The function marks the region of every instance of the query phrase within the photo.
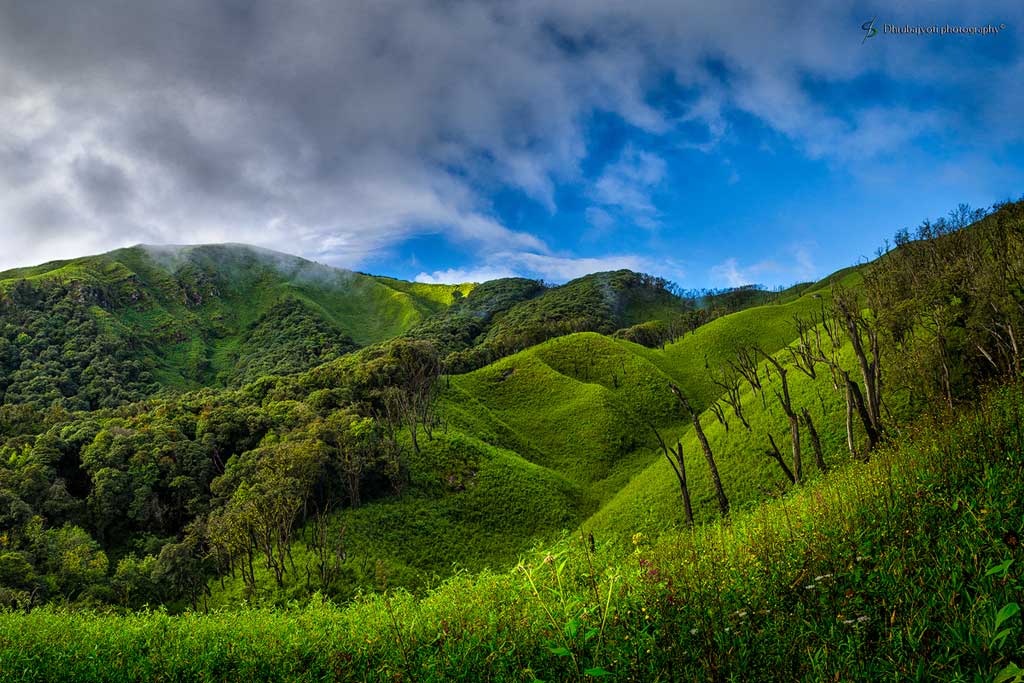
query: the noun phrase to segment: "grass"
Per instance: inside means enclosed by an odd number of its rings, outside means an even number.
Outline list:
[[[508,567],[534,544],[579,524],[589,509],[582,489],[560,474],[527,461],[512,451],[493,447],[456,431],[427,442],[412,464],[413,487],[400,498],[381,501],[333,514],[332,538],[344,530],[346,558],[338,586],[340,596],[352,596],[359,590],[377,590],[396,585],[421,593],[457,572]],[[256,568],[259,594],[247,594],[240,578],[225,577],[223,582],[211,581],[212,605],[227,606],[247,600],[281,605],[293,597],[309,597],[303,566],[313,559],[304,537],[292,545],[292,554],[300,570],[286,575],[284,589],[278,588],[266,567]]]
[[[359,510],[335,515],[334,529],[346,528],[351,551],[349,586],[337,594],[349,595],[355,586],[375,589],[378,563],[393,584],[420,592],[459,568],[472,571],[508,566],[525,547],[583,524],[600,538],[628,539],[634,532],[678,528],[683,519],[676,505],[678,491],[674,476],[659,452],[648,422],[655,424],[670,438],[682,438],[689,460],[691,487],[698,519],[710,519],[717,513],[712,490],[692,428],[682,417],[667,385],[672,378],[651,361],[648,349],[593,333],[580,333],[550,340],[469,374],[447,377],[440,410],[446,426],[435,441],[424,440],[424,453],[412,462],[412,489],[400,500],[377,501]],[[775,463],[762,455],[770,429],[784,452],[790,448],[785,418],[773,397],[765,403],[746,390],[743,402],[754,431],[748,432],[732,417],[728,432],[707,413],[702,418],[733,506],[754,504],[785,483]],[[807,405],[817,423],[830,463],[846,460],[842,398],[822,375],[815,382],[791,371],[791,390],[797,406]],[[259,595],[246,596],[239,582],[211,583],[216,605],[227,605],[247,597],[279,602],[306,592],[303,575],[291,577],[287,590],[278,592],[270,574],[262,575]],[[460,481],[472,470],[471,485],[456,490],[444,483],[452,476]],[[815,476],[809,445],[805,448],[805,476]],[[299,557],[306,552],[301,542],[292,550]]]
[[[683,441],[697,518],[706,521],[718,514],[713,491],[695,435],[668,389],[669,381],[681,381],[661,369],[680,357],[679,346],[653,350],[590,332],[555,338],[468,374],[446,377],[440,409],[446,428],[436,441],[425,440],[424,454],[412,463],[412,487],[401,500],[374,501],[359,511],[335,515],[335,529],[347,528],[352,552],[349,586],[334,594],[349,596],[356,586],[375,589],[378,562],[392,584],[419,592],[460,568],[469,571],[506,567],[523,548],[583,524],[600,539],[626,540],[635,533],[679,529],[683,522],[674,474],[658,450],[651,422],[669,439]],[[732,506],[752,506],[789,485],[776,464],[764,454],[769,430],[788,459],[788,424],[769,387],[765,400],[744,389],[744,410],[753,428],[749,432],[730,414],[728,431],[707,411],[701,416]],[[842,393],[834,391],[826,374],[813,381],[794,370],[788,374],[795,405],[808,407],[816,423],[828,461],[833,465],[847,461]],[[278,602],[307,593],[303,576],[291,578],[288,590],[278,592],[270,575],[265,574],[258,595],[246,597],[239,582],[228,582],[226,590],[211,581],[216,605],[226,605],[248,597]],[[758,335],[764,326],[782,338],[794,308],[768,305],[772,314],[756,317],[744,312],[722,319],[738,318],[749,334]],[[464,471],[479,469],[478,461],[487,464],[472,481],[495,482],[486,489],[454,489],[443,483],[452,475],[461,481]],[[805,430],[805,478],[818,476]],[[293,551],[302,555],[306,548],[298,543]],[[555,500],[559,514],[550,513]],[[699,339],[701,330],[686,339]]]
[[[781,303],[755,307],[734,313],[714,320],[666,347],[663,351],[639,348],[635,351],[647,357],[688,391],[688,395],[697,410],[706,409],[721,392],[710,380],[707,368],[724,367],[727,359],[734,358],[738,349],[757,345],[769,353],[774,353],[794,339],[795,335],[793,321],[795,316],[809,318],[831,300],[831,286],[837,281],[848,287],[857,287],[862,279],[858,270],[848,269],[835,274],[806,290],[797,298]]]
[[[655,366],[625,349],[612,340],[594,333],[582,333],[552,340],[468,374],[451,378],[452,385],[474,398],[477,404],[511,429],[538,454],[540,464],[563,473],[572,480],[588,486],[598,484],[622,469],[636,466],[638,441],[635,429],[638,422],[647,419],[663,422],[671,413],[670,395],[658,396],[656,387],[667,386],[667,378]]]
[[[780,386],[775,379],[761,395],[745,384],[741,390],[743,412],[752,429],[746,430],[727,405],[724,409],[729,426],[728,430],[707,410],[701,416],[702,426],[714,453],[725,491],[732,506],[749,506],[788,487],[789,483],[779,467],[766,453],[769,447],[768,434],[772,435],[788,464],[791,456],[791,442],[787,419],[773,392]],[[586,525],[597,533],[610,533],[622,538],[635,532],[677,528],[685,522],[678,506],[678,481],[668,462],[652,444],[648,466],[632,478]],[[807,407],[818,431],[826,463],[831,466],[845,462],[850,458],[845,435],[845,400],[843,394],[833,388],[829,374],[820,370],[814,380],[792,369],[787,373],[790,392],[795,408]],[[707,520],[717,515],[717,503],[700,444],[691,425],[678,418],[677,422],[664,429],[663,436],[672,443],[682,443],[686,459],[688,482],[697,518]],[[805,479],[819,476],[807,430],[801,425],[802,460]],[[864,436],[859,424],[855,424],[858,444],[863,445]],[[902,410],[897,412],[902,419],[908,416]],[[845,358],[847,366],[853,358]]]
[[[1020,386],[996,388],[979,406],[956,417],[918,423],[902,441],[877,451],[870,462],[850,462],[796,491],[720,522],[656,538],[638,534],[629,547],[603,542],[591,553],[585,540],[570,536],[548,548],[527,554],[515,571],[454,577],[421,599],[401,591],[363,597],[344,607],[319,602],[280,609],[243,609],[172,617],[158,611],[124,615],[44,609],[0,614],[0,668],[6,681],[73,680],[478,680],[482,681],[585,680],[918,680],[973,681],[1013,680],[1014,666],[1022,663],[1024,637],[1019,606],[1024,598],[1024,561],[1019,544],[1024,527],[1024,433]]]

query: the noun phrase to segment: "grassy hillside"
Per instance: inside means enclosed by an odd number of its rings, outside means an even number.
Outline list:
[[[1013,340],[1024,326],[1017,272],[1024,261],[1023,204],[1006,206],[968,228],[922,234],[877,261],[783,293],[776,300],[692,327],[678,322],[697,312],[660,282],[627,272],[598,274],[555,289],[516,279],[445,291],[392,281],[390,301],[422,317],[402,335],[349,352],[355,337],[336,337],[332,315],[358,322],[371,304],[335,301],[334,274],[282,258],[269,272],[265,253],[235,264],[225,251],[125,256],[112,267],[74,265],[90,277],[32,284],[65,266],[26,272],[4,291],[6,310],[27,320],[5,326],[0,359],[23,358],[43,339],[55,343],[3,381],[18,405],[0,405],[0,604],[29,611],[41,603],[191,609],[353,600],[349,611],[317,607],[370,639],[348,662],[415,678],[490,667],[494,678],[574,678],[609,671],[636,680],[720,671],[724,679],[780,673],[792,678],[922,677],[913,648],[938,639],[934,604],[893,575],[931,586],[937,578],[919,570],[919,559],[971,566],[949,583],[943,602],[970,631],[949,636],[954,648],[939,653],[941,674],[990,673],[1006,665],[1013,591],[979,582],[994,545],[971,547],[979,530],[958,525],[972,486],[1001,507],[974,510],[979,524],[992,515],[1008,549],[1018,545],[1020,511],[993,486],[1016,470],[1018,388],[1003,391],[974,418],[957,424],[950,416],[970,411],[982,386],[1018,378],[1022,360]],[[116,391],[150,382],[167,368],[145,366],[118,330],[142,323],[120,317],[129,311],[152,329],[175,309],[226,332],[186,343],[189,358],[232,365],[227,387],[171,393],[126,406]],[[74,412],[21,400],[30,389],[61,390],[84,379],[89,401],[112,395],[120,402]],[[683,453],[697,527],[687,528],[677,477],[659,450],[655,430]],[[715,459],[731,512],[723,524],[698,431],[673,391],[689,400]],[[731,374],[742,350],[754,353],[727,406],[716,378]],[[803,443],[803,482],[790,481],[792,429]],[[499,357],[454,373],[451,359],[483,349]],[[477,637],[437,657],[423,647],[446,643],[452,631]],[[859,557],[887,558],[880,576],[865,575]],[[947,598],[970,583],[977,602],[958,604]],[[266,303],[229,313],[249,291]],[[804,372],[797,361],[798,318],[809,326],[802,341]],[[105,354],[116,360],[104,375],[88,362]],[[542,554],[511,575],[506,569],[537,548]],[[810,425],[814,424],[825,464],[817,466]],[[936,419],[917,429],[911,421],[927,409]],[[83,369],[79,378],[61,370],[69,359]],[[943,547],[934,525],[957,541]],[[870,599],[856,599],[861,584],[872,586]],[[211,353],[208,340],[235,340]],[[449,601],[473,605],[452,613]],[[244,318],[245,336],[231,335]],[[35,636],[48,639],[45,619]]]
[[[638,324],[656,324],[665,330],[661,335],[667,337],[669,329],[681,331],[686,323],[693,327],[701,316],[697,313],[695,301],[676,295],[666,280],[625,270],[587,275],[559,286],[545,287],[541,282],[517,278],[501,279],[485,283],[447,309],[409,331],[408,336],[433,342],[445,358],[445,368],[450,373],[462,373],[472,371],[498,359],[555,337],[584,331],[608,334]]]
[[[341,356],[355,346],[353,337],[336,335],[335,321],[346,321],[352,334],[369,334],[360,321],[395,320],[383,312],[393,305],[422,320],[409,329],[406,339],[428,339],[445,350],[445,334],[454,334],[451,348],[494,348],[489,341],[535,330],[560,335],[470,372],[446,377],[439,398],[440,424],[417,452],[403,433],[397,445],[407,456],[407,483],[397,498],[389,488],[384,464],[368,465],[365,506],[333,512],[329,529],[344,559],[323,589],[340,598],[390,585],[422,590],[460,568],[473,571],[506,566],[534,544],[585,522],[602,536],[623,533],[630,525],[651,526],[659,514],[670,529],[679,519],[671,510],[676,497],[649,424],[685,441],[692,457],[694,442],[667,385],[677,382],[702,410],[716,397],[700,349],[722,360],[746,339],[772,350],[793,339],[792,315],[817,309],[827,291],[726,316],[658,350],[593,332],[569,333],[576,325],[610,331],[654,315],[666,319],[688,312],[690,304],[669,293],[662,283],[624,271],[590,276],[553,289],[529,280],[502,280],[474,287],[436,288],[336,271],[290,257],[227,247],[160,251],[137,248],[106,257],[24,271],[10,289],[25,289],[25,278],[53,278],[63,286],[65,268],[92,279],[95,314],[117,333],[177,334],[161,346],[151,372],[166,387],[208,381],[219,366],[218,380],[240,387],[239,391],[189,394],[116,417],[111,414],[74,418],[85,440],[68,442],[63,430],[53,431],[55,448],[70,453],[57,468],[36,448],[26,462],[40,464],[57,486],[78,487],[79,500],[53,516],[120,540],[102,545],[112,563],[158,551],[175,524],[167,522],[226,504],[226,494],[201,493],[237,468],[232,487],[254,477],[255,454],[289,448],[337,450],[332,424],[345,404],[377,405],[373,366],[390,367],[392,343]],[[786,449],[779,409],[758,412],[752,407],[754,434],[723,433],[704,415],[730,493],[736,504],[761,498],[780,479],[771,462],[746,448],[771,428]],[[318,586],[303,569],[318,562],[309,524],[288,541],[291,566],[279,586],[269,565],[261,562],[248,582],[236,573],[207,580],[214,605],[257,599],[279,603],[310,594]],[[156,452],[176,453],[176,462],[212,457],[216,466],[198,475],[161,463],[159,478],[149,473]],[[704,471],[694,466],[693,486],[700,519],[712,515]],[[110,464],[128,474],[104,500],[94,484]],[[120,506],[131,506],[130,522],[96,520]],[[812,409],[816,417],[836,412],[832,391]],[[175,492],[184,480],[202,492],[189,504]],[[167,377],[181,366],[206,369],[186,377]],[[826,448],[835,444],[835,434],[825,430]],[[303,364],[323,363],[306,373]],[[175,427],[164,430],[169,415]]]
[[[847,269],[824,279],[818,284],[806,288],[800,296],[779,303],[750,308],[713,320],[673,343],[666,345],[663,352],[651,349],[636,348],[635,352],[645,356],[687,389],[688,396],[696,409],[705,410],[720,392],[711,380],[710,369],[725,368],[727,359],[732,359],[740,348],[757,346],[769,353],[774,353],[794,339],[796,335],[794,320],[797,316],[808,319],[831,302],[831,286],[836,283],[857,289],[863,278],[857,269]]]
[[[602,543],[593,551],[572,536],[544,551],[526,556],[514,571],[453,578],[421,600],[400,591],[365,597],[344,608],[318,602],[285,610],[249,609],[171,617],[159,611],[122,616],[46,608],[28,613],[0,612],[0,669],[10,681],[64,679],[122,681],[145,679],[274,680],[533,680],[566,681],[612,676],[614,680],[1019,680],[1024,633],[1019,607],[1024,598],[1024,577],[1019,560],[1024,498],[1019,386],[996,391],[978,409],[943,423],[920,424],[906,443],[877,452],[870,463],[852,462],[825,479],[722,523],[652,541],[639,534],[629,548]]]
[[[413,489],[397,500],[335,515],[333,525],[349,534],[352,581],[369,589],[380,585],[380,574],[388,575],[389,585],[421,587],[446,575],[453,565],[474,571],[503,566],[535,542],[580,525],[600,538],[625,538],[640,530],[653,533],[680,528],[684,520],[678,506],[678,486],[648,424],[654,424],[668,438],[683,440],[698,520],[711,520],[718,512],[696,437],[667,386],[674,381],[698,401],[710,402],[718,397],[702,361],[694,364],[692,351],[716,339],[733,340],[717,356],[722,362],[745,339],[760,340],[765,349],[777,348],[795,337],[792,315],[818,309],[827,291],[814,290],[792,303],[749,310],[719,319],[660,351],[589,332],[555,338],[469,373],[447,377],[440,399],[445,432],[413,462]],[[765,398],[743,389],[743,406],[752,428],[749,432],[730,414],[728,432],[706,409],[701,416],[732,504],[741,508],[778,493],[787,483],[776,463],[765,455],[769,431],[787,458],[790,445],[786,419],[771,392],[775,384],[766,386]],[[844,396],[833,388],[827,371],[814,380],[792,371],[788,380],[795,405],[807,407],[817,426],[827,461],[835,466],[849,460],[843,429]],[[223,589],[211,583],[217,605],[243,594],[240,580]],[[805,475],[818,476],[805,435]],[[269,574],[263,576],[266,597],[275,594]],[[299,577],[290,584],[297,595],[305,590]],[[500,504],[492,505],[479,498],[483,490]],[[342,380],[321,378],[318,382],[328,385]],[[476,488],[480,482],[495,483],[484,490]],[[502,454],[482,458],[476,452]],[[305,557],[302,545],[296,557]]]

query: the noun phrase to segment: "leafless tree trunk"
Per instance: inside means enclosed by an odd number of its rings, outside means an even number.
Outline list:
[[[853,401],[852,394],[849,383],[845,383],[845,423],[848,449],[852,457],[857,457],[854,437],[853,424]]]
[[[838,388],[839,384],[837,380],[842,379],[846,405],[846,429],[848,449],[852,456],[857,457],[857,451],[853,426],[853,416],[855,409],[862,421],[869,440],[869,450],[874,448],[879,440],[879,433],[865,405],[863,396],[857,383],[850,377],[850,373],[841,366],[839,358],[839,350],[842,344],[839,329],[840,325],[834,306],[830,314],[823,304],[818,323],[828,338],[830,348],[826,350],[820,336],[816,337],[813,355],[814,360],[825,363],[830,370],[833,380],[833,386]],[[877,345],[877,333],[874,338]]]
[[[837,286],[833,292],[835,306],[854,351],[864,384],[864,403],[868,417],[876,434],[881,432],[880,398],[881,384],[880,353],[878,330],[877,326],[862,314],[855,294]]]
[[[723,372],[721,376],[718,376],[714,373],[711,374],[711,381],[725,392],[722,398],[732,409],[734,414],[749,432],[751,427],[743,412],[740,394],[740,377],[737,375],[730,376]]]
[[[879,434],[875,427],[870,415],[863,396],[857,383],[851,379],[848,371],[843,371],[842,375],[847,385],[849,393],[852,395],[854,407],[857,411],[865,428],[869,443],[868,448],[869,451],[874,450],[879,441]]]
[[[766,453],[775,460],[783,471],[792,484],[796,484],[796,478],[792,470],[788,467],[777,446],[772,435],[769,432],[768,437],[771,447]]]
[[[802,459],[798,416],[793,408],[788,386],[787,369],[774,357],[758,347],[756,351],[774,366],[780,378],[782,389],[781,393],[775,392],[778,399],[789,421],[791,434],[792,448],[792,467],[794,478],[794,483],[798,485],[802,483]]]
[[[657,429],[652,425],[650,425],[658,440],[664,455],[673,469],[680,486],[686,520],[688,526],[693,526],[693,514],[691,500],[687,482],[687,478],[683,451],[681,443],[677,441],[675,450],[667,446]]]
[[[750,384],[752,390],[760,394],[763,407],[766,407],[766,400],[763,392],[759,374],[757,357],[756,352],[742,347],[737,353],[737,358],[735,362],[728,361],[729,365]]]
[[[724,411],[718,401],[716,401],[711,404],[710,409],[720,424],[722,424],[727,433],[729,429],[729,424],[726,418]]]
[[[809,412],[805,406],[801,412],[810,437],[818,469],[823,473],[828,472],[828,467],[824,459],[823,453],[818,433],[815,428]]]
[[[685,411],[690,415],[697,437],[700,442],[705,456],[716,493],[719,508],[722,515],[727,516],[729,512],[729,504],[724,492],[719,474],[710,445],[700,423],[699,415],[692,410],[690,403],[675,384],[670,384],[670,389],[679,401]]]

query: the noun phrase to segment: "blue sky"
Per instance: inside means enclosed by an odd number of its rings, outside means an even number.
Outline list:
[[[777,286],[821,277],[870,255],[897,230],[943,214],[962,201],[978,207],[1024,195],[1024,55],[1020,47],[1024,13],[1020,3],[834,3],[810,9],[798,3],[686,3],[652,0],[551,3],[535,1],[334,3],[200,2],[128,6],[101,0],[86,7],[43,0],[0,8],[0,142],[0,269],[139,243],[248,242],[344,267],[428,282],[478,280],[518,274],[558,282],[589,272],[624,267],[660,274],[686,287]],[[992,35],[893,35],[884,25],[998,27]],[[874,17],[880,33],[865,40],[861,25]]]

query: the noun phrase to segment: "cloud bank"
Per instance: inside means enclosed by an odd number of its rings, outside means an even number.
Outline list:
[[[814,88],[870,76],[975,89],[975,73],[925,41],[888,41],[868,59],[858,40],[836,38],[870,8],[843,2],[808,9],[804,3],[681,3],[676,0],[595,0],[585,3],[378,0],[374,2],[183,0],[171,3],[33,0],[0,6],[0,269],[138,243],[247,242],[353,268],[418,235],[439,234],[481,255],[479,272],[421,274],[422,279],[477,279],[488,273],[530,273],[557,279],[608,267],[658,267],[652,258],[626,254],[579,259],[551,249],[547,236],[506,225],[491,202],[497,191],[511,189],[555,215],[559,186],[589,183],[590,223],[606,231],[623,221],[654,231],[662,218],[651,196],[666,183],[666,167],[656,153],[632,145],[591,180],[581,170],[591,148],[587,124],[596,113],[614,116],[646,139],[674,138],[675,143],[709,151],[727,134],[731,115],[750,115],[815,157],[851,165],[923,136],[941,133],[951,117],[935,107],[891,112],[868,106],[824,104]],[[1019,63],[993,66],[990,82],[1004,84],[974,116],[979,129],[1020,110]],[[954,12],[961,23],[1019,16],[1019,5],[965,8],[942,3],[904,12],[907,22]],[[651,94],[667,88],[678,95],[664,102]],[[1021,136],[1021,127],[1004,125],[1005,136]]]

